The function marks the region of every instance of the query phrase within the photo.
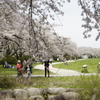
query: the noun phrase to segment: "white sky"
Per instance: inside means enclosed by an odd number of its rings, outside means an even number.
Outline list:
[[[55,29],[57,33],[61,36],[67,37],[68,39],[68,37],[72,39],[70,40],[76,43],[78,47],[83,47],[81,46],[86,47],[100,48],[100,44],[98,43],[100,43],[100,39],[97,41],[95,41],[95,40],[97,33],[96,31],[91,32],[92,37],[85,39],[84,38],[83,34],[84,28],[81,27],[81,26],[83,22],[82,20],[81,22],[82,17],[81,15],[81,11],[82,11],[80,6],[78,6],[77,1],[78,0],[71,0],[70,4],[69,2],[68,4],[67,1],[62,10],[64,11],[64,16],[60,16],[59,18],[61,22],[61,23],[64,25],[60,27],[56,27]],[[59,23],[60,23],[59,20],[55,20],[57,21],[53,21]]]

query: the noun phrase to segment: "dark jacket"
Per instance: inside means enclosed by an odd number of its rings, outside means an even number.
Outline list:
[[[32,64],[26,64],[25,69],[26,73],[28,69],[29,71],[30,70],[32,74],[32,68],[33,68]],[[28,67],[29,67],[30,68],[28,68]]]
[[[44,65],[45,67],[49,67],[49,60],[45,61],[44,60]]]

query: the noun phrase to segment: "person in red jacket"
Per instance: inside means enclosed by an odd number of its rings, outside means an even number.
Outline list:
[[[22,69],[22,65],[20,60],[19,59],[16,65],[17,71],[23,70]]]

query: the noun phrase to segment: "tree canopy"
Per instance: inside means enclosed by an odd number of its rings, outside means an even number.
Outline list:
[[[96,29],[98,33],[97,38],[96,36],[96,40],[98,40],[100,36],[100,0],[78,0],[78,4],[81,6],[82,10],[81,16],[82,14],[83,18],[83,22],[84,20],[85,24],[81,26],[85,28],[85,29],[84,33],[83,33],[85,37],[86,38],[91,36],[92,35],[88,33],[90,32],[94,29]]]
[[[27,0],[0,0],[0,44],[1,46],[0,51],[4,53],[5,55],[9,55],[10,54],[16,56],[17,58],[21,57],[24,53],[31,55],[37,56],[41,55],[40,53],[45,51],[45,54],[48,54],[46,53],[48,50],[49,54],[56,54],[61,53],[62,50],[64,54],[67,51],[64,51],[70,47],[76,48],[76,45],[72,45],[75,44],[69,41],[71,40],[68,39],[60,38],[56,33],[53,27],[48,20],[49,19],[55,20],[54,14],[57,15],[63,15],[64,13],[65,12],[61,11],[61,8],[65,2],[71,2],[71,0]],[[98,33],[96,40],[98,40],[100,35],[100,0],[76,0],[78,1],[78,5],[82,8],[82,12],[83,20],[85,23],[86,24],[82,25],[85,29],[84,33],[83,33],[86,38],[91,36],[88,32],[93,30],[91,29],[95,29],[99,32]],[[70,48],[67,52],[67,53],[71,51],[73,52],[73,56],[75,52],[74,50]],[[51,40],[48,39],[52,36]],[[56,51],[54,50],[57,49]]]

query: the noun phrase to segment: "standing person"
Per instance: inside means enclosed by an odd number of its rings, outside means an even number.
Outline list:
[[[50,74],[49,69],[49,63],[50,63],[49,59],[47,59],[44,61],[45,71],[45,78],[47,73],[48,73],[48,78],[49,76],[49,72]]]

